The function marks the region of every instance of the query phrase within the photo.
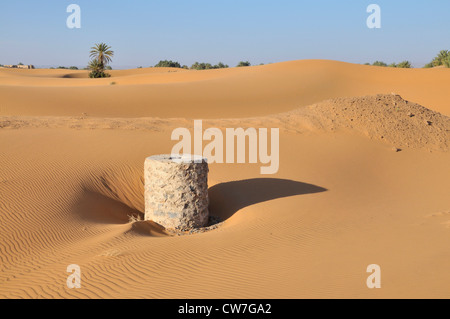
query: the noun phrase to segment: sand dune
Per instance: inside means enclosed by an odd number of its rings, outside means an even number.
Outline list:
[[[103,117],[161,117],[216,118],[243,117],[267,115],[291,110],[301,106],[306,106],[329,98],[359,96],[393,92],[399,94],[406,99],[426,106],[443,114],[450,115],[447,92],[450,79],[448,69],[398,69],[357,65],[340,62],[319,60],[306,60],[243,68],[237,68],[201,71],[164,68],[155,68],[120,71],[113,71],[111,78],[103,79],[73,78],[81,75],[86,76],[87,71],[49,70],[14,70],[0,69],[0,94],[9,103],[1,103],[0,115],[22,115],[75,116],[87,113],[92,116]]]
[[[246,68],[200,71],[155,68],[115,71],[110,79],[88,80],[84,71],[53,70],[0,70],[0,297],[7,298],[306,298],[347,297],[378,298],[401,297],[450,298],[450,257],[448,253],[450,212],[449,131],[450,69],[406,70],[371,67],[338,62],[309,60]],[[194,235],[174,236],[152,222],[128,222],[130,216],[142,216],[144,209],[143,186],[143,161],[148,155],[170,153],[173,143],[169,136],[175,127],[192,127],[192,118],[206,119],[203,126],[219,127],[280,127],[280,171],[273,176],[260,176],[259,164],[210,164],[210,212],[225,221],[217,229]],[[366,287],[366,266],[375,263],[382,268],[382,289],[371,290]],[[66,266],[77,263],[82,268],[82,289],[68,289]]]

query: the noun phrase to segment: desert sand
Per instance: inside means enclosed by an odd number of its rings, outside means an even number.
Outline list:
[[[86,71],[0,69],[0,298],[427,298],[450,298],[450,89],[450,69],[394,69],[320,60],[303,60],[251,67],[202,71],[162,68],[111,71],[112,78],[89,80]],[[276,175],[260,175],[260,164],[211,164],[209,177],[210,213],[224,221],[215,230],[191,235],[175,236],[154,223],[141,221],[129,223],[129,215],[144,216],[143,163],[147,156],[169,153],[175,142],[169,138],[176,127],[192,127],[194,119],[203,119],[205,127],[280,127],[280,169]],[[78,263],[82,272],[82,289],[68,289],[66,267]],[[381,289],[368,289],[366,267],[377,263],[381,268]]]

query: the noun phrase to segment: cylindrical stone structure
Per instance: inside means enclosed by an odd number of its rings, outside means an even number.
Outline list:
[[[208,174],[209,170],[207,160],[201,156],[187,155],[157,155],[146,158],[144,170],[145,182],[145,220],[152,220],[168,229],[185,230],[189,230],[206,226],[208,222],[209,216],[208,206],[209,202],[208,195]]]

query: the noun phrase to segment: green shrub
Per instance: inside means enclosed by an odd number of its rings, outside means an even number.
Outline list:
[[[400,62],[397,66],[397,68],[410,68],[412,67],[410,62],[408,61],[402,61],[404,62]]]
[[[170,60],[161,60],[154,66],[157,67],[168,67],[177,68],[181,68],[181,66],[179,62],[175,62]]]
[[[247,61],[243,62],[245,61],[240,61],[237,66],[238,67],[246,67],[251,66],[251,63]]]
[[[220,62],[219,63],[215,65],[211,65],[210,63],[203,63],[195,62],[191,67],[191,69],[199,70],[218,69],[224,68],[228,68],[229,66]]]
[[[448,63],[448,59],[450,58],[450,51],[448,50],[441,50],[437,56],[429,63],[424,66],[424,68],[430,68],[443,65],[447,67]]]
[[[103,64],[98,61],[99,60],[94,59],[89,63],[88,68],[92,71],[89,73],[89,77],[92,78],[106,78],[111,76],[108,73],[104,72],[104,68]]]
[[[69,69],[72,70],[78,70],[78,67],[74,66],[70,66]]]
[[[214,67],[209,63],[203,63],[195,62],[191,67],[191,69],[200,70],[204,70],[211,69]]]
[[[221,62],[218,63],[218,64],[214,66],[215,69],[228,68],[229,68],[229,66],[225,64],[224,64]]]
[[[439,66],[444,65],[445,61],[450,57],[450,51],[446,50],[441,50],[437,56],[433,59],[432,64],[435,66]]]
[[[389,66],[385,63],[381,61],[376,61],[371,65],[376,66],[386,67]]]
[[[443,64],[446,68],[450,68],[450,56],[449,56],[445,59],[443,59]]]
[[[111,76],[111,75],[103,71],[95,70],[94,70],[90,72],[89,75],[90,78],[107,78]]]

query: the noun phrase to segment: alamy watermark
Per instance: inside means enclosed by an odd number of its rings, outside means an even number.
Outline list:
[[[75,264],[70,264],[72,265],[67,266],[66,272],[71,273],[68,277],[66,281],[67,287],[70,289],[77,289],[81,288],[81,269],[79,265]]]
[[[81,9],[79,5],[75,4],[71,4],[67,7],[66,11],[67,13],[71,13],[68,17],[66,21],[66,24],[67,28],[72,29],[77,28],[77,29],[81,28]]]
[[[375,264],[370,264],[372,265],[368,265],[366,272],[371,273],[368,277],[366,281],[366,283],[367,287],[371,289],[376,288],[381,288],[381,268],[379,265]]]
[[[367,19],[366,22],[368,29],[372,29],[376,28],[377,29],[381,28],[381,9],[379,5],[375,4],[370,4],[367,8],[367,13],[371,13]]]
[[[67,18],[66,22],[66,26],[70,29],[78,28],[77,29],[81,28],[81,7],[77,4],[70,4],[66,10],[67,13],[71,13]],[[377,4],[371,4],[366,8],[367,13],[371,13],[367,19],[366,22],[367,27],[371,29],[377,29],[381,28],[381,7]]]
[[[270,155],[268,151],[269,143],[268,128],[248,128],[244,130],[243,128],[226,128],[225,133],[225,139],[221,130],[217,128],[208,128],[203,133],[203,124],[202,120],[194,120],[193,139],[191,132],[186,128],[177,128],[172,132],[171,141],[179,141],[172,149],[172,156],[181,156],[187,154],[193,154],[207,158],[209,163],[246,163],[246,158],[248,154],[248,163],[259,163],[268,165],[260,167],[261,174],[277,174],[279,167],[279,128],[270,128]],[[203,141],[210,141],[204,148]]]
[[[366,284],[369,289],[377,288],[377,289],[381,288],[381,267],[375,263],[368,265],[366,270],[369,275],[366,280]],[[72,265],[67,266],[67,272],[71,274],[67,277],[66,284],[69,289],[81,289],[81,269],[79,265],[75,264],[70,264]]]

